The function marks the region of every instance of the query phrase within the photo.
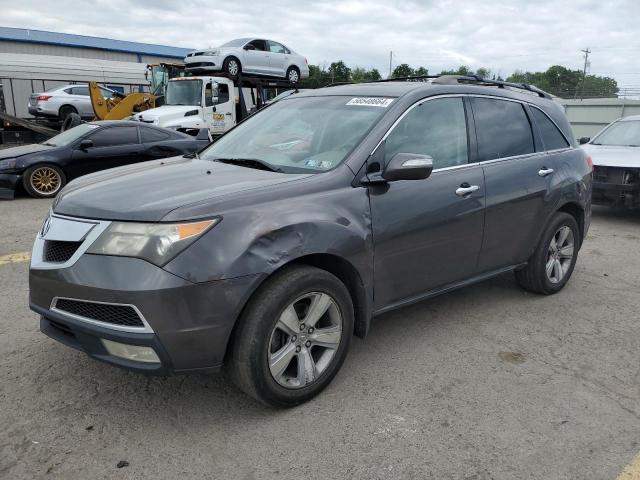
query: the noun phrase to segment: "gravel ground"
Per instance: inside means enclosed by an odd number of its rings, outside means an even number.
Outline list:
[[[306,405],[283,412],[262,407],[227,385],[221,377],[195,375],[167,378],[148,378],[99,363],[39,334],[37,317],[28,308],[27,263],[0,263],[0,479],[45,478],[137,479],[144,478],[260,479],[281,478],[333,479],[614,479],[640,448],[640,322],[640,214],[598,209],[571,282],[559,295],[544,297],[524,293],[509,274],[376,319],[368,339],[355,341],[342,371],[324,393]],[[0,202],[0,255],[27,251],[49,207],[49,201],[20,198],[11,202]]]

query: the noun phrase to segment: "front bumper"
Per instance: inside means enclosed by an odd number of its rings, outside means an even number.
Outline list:
[[[260,279],[258,275],[195,284],[140,259],[84,254],[71,266],[59,269],[30,269],[30,308],[41,315],[41,331],[55,340],[85,352],[93,358],[135,371],[162,375],[195,371],[218,371],[223,362],[227,345],[233,328],[243,306]],[[97,302],[133,305],[139,310],[150,327],[150,331],[120,331],[117,326],[83,320],[51,308],[55,296]],[[102,338],[126,344],[152,347],[160,359],[159,365],[126,360],[108,354],[101,341]]]
[[[621,184],[606,182],[593,182],[593,188],[592,203],[599,205],[622,205],[630,207],[636,207],[640,206],[640,183],[630,184]]]
[[[192,69],[215,71],[221,71],[222,67],[222,63],[219,56],[210,56],[201,55],[193,57],[188,57],[185,61],[185,66],[187,70]]]
[[[15,195],[15,190],[17,186],[21,179],[21,175],[17,174],[0,174],[0,199],[13,199]]]

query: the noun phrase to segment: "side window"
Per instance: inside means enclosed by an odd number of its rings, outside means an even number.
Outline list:
[[[220,104],[225,103],[229,101],[229,89],[227,84],[218,84],[218,102],[216,103]]]
[[[213,83],[209,82],[205,85],[205,106],[211,106],[214,104],[213,97],[213,89],[212,84]]]
[[[123,126],[121,127],[113,127],[105,128],[95,133],[88,138],[93,141],[94,147],[101,147],[122,145],[139,143],[138,138],[137,127],[133,126]]]
[[[89,92],[88,87],[73,87],[72,90],[72,94],[76,95],[89,96]]]
[[[535,107],[531,107],[532,115],[541,135],[545,150],[553,150],[557,149],[568,148],[569,144],[557,127],[544,113]]]
[[[468,162],[466,117],[462,98],[443,98],[427,101],[413,108],[396,126],[387,138],[385,144],[385,165],[396,153],[413,153],[429,155],[433,158],[434,169],[461,165]]]
[[[285,47],[281,44],[273,41],[268,41],[270,52],[274,53],[285,54],[289,53]]]
[[[266,51],[267,49],[265,43],[267,43],[263,40],[254,40],[248,44],[254,46],[256,50],[262,51]]]
[[[172,137],[169,133],[158,130],[152,128],[142,127],[141,125],[140,130],[142,139],[142,143],[151,143],[164,141],[168,140]]]
[[[483,161],[527,154],[535,152],[533,137],[530,123],[523,106],[519,103],[505,100],[474,97],[470,99],[472,104],[478,145],[479,160]]]

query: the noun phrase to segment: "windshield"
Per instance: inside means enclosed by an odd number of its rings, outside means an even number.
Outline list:
[[[329,170],[340,164],[385,111],[386,105],[391,103],[392,99],[362,99],[366,100],[381,100],[385,107],[359,102],[359,98],[342,96],[326,97],[298,97],[294,96],[277,102],[251,117],[217,141],[201,154],[201,158],[216,160],[248,160],[253,159],[270,165],[286,173],[315,173]]]
[[[166,105],[189,105],[200,106],[201,104],[202,92],[202,84],[201,80],[177,80],[168,82],[166,96]]]
[[[45,145],[56,146],[66,146],[72,143],[79,138],[83,136],[93,130],[100,127],[97,125],[89,123],[79,125],[71,129],[65,131],[41,143]]]
[[[238,39],[232,40],[221,45],[219,46],[222,47],[241,47],[251,39],[247,38],[240,38],[242,39]]]
[[[640,121],[634,121],[619,121],[614,123],[598,136],[594,139],[593,144],[598,145],[625,146],[640,146]]]

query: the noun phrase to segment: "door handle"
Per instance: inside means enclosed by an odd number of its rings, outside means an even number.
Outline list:
[[[224,115],[231,116],[232,116],[232,113],[228,112]]]
[[[470,194],[479,190],[479,186],[475,185],[469,185],[468,183],[464,183],[460,185],[460,187],[456,189],[455,193],[459,196],[464,197]]]
[[[543,166],[539,171],[538,174],[541,177],[545,177],[550,174],[554,172],[554,170]]]

